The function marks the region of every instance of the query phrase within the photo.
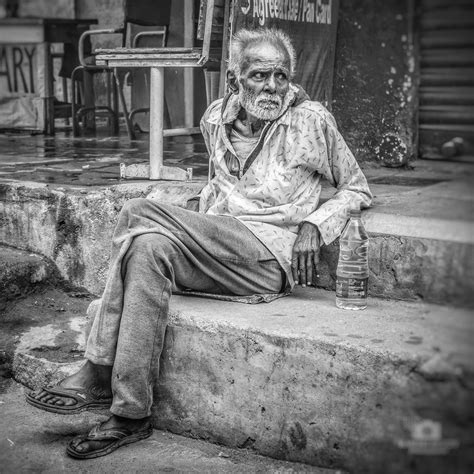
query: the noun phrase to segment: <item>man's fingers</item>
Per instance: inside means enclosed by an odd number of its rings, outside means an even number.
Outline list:
[[[313,283],[313,252],[308,252],[306,258],[306,281],[307,285],[312,285]]]
[[[300,283],[302,286],[306,286],[307,281],[306,272],[306,261],[305,254],[301,253],[299,253],[298,258],[298,267],[299,273]]]
[[[292,257],[291,269],[292,271],[293,278],[296,284],[300,283],[299,282],[298,271],[298,256],[294,253]]]
[[[319,252],[314,252],[313,257],[313,263],[315,276],[314,280],[316,285],[316,281],[319,277],[319,260],[320,262],[319,256]]]

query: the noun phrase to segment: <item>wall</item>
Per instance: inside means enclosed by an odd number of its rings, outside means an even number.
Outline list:
[[[76,0],[76,14],[77,18],[96,18],[98,21],[98,28],[105,28],[118,27],[123,21],[123,10],[122,6],[123,0]],[[101,46],[108,47],[120,46],[119,37],[105,36],[101,38]]]
[[[75,13],[74,8],[74,0],[17,0],[18,6],[17,15],[20,17],[41,17],[64,18],[74,18]]]
[[[338,27],[333,97],[333,111],[343,135],[359,161],[394,167],[405,165],[416,157],[417,125],[416,113],[417,109],[416,76],[416,52],[413,46],[412,23],[413,0],[386,0],[383,4],[374,0],[340,0],[339,23]]]

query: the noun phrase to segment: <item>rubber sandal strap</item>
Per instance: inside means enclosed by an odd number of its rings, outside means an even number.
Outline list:
[[[95,397],[89,392],[81,388],[62,388],[59,386],[54,387],[50,387],[42,389],[52,395],[63,397],[70,398],[76,401],[76,404],[91,402],[105,403],[111,400],[110,398],[99,399]]]
[[[125,428],[119,428],[103,429],[102,424],[98,424],[92,429],[86,437],[85,440],[90,441],[94,440],[96,441],[100,440],[107,441],[105,440],[121,439],[125,438],[134,434],[133,432]]]
[[[75,438],[68,443],[67,452],[71,457],[78,459],[90,459],[107,455],[122,446],[147,438],[153,434],[153,428],[151,423],[147,423],[146,427],[137,432],[132,432],[127,429],[101,429],[102,422],[92,429],[88,435],[81,435]],[[101,440],[109,443],[101,448],[92,450],[87,452],[78,451],[77,448],[81,443],[94,440]]]

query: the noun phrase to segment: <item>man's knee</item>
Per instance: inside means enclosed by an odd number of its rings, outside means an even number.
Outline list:
[[[173,243],[167,236],[154,232],[149,232],[147,233],[141,234],[134,237],[127,252],[127,256],[130,258],[143,258],[146,260],[159,260],[173,252]]]
[[[148,200],[145,198],[133,198],[129,200],[128,200],[124,203],[122,207],[121,212],[122,215],[131,214],[135,215],[140,213],[146,206],[148,204]]]

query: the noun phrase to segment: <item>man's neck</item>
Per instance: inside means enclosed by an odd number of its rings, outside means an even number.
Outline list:
[[[260,135],[264,125],[266,122],[250,114],[244,109],[241,109],[237,117],[233,123],[233,127],[237,132],[246,137],[254,137]]]

